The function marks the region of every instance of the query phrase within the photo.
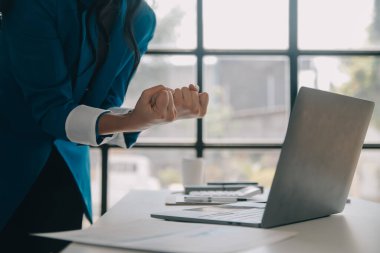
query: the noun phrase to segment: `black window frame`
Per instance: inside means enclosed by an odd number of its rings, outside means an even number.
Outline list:
[[[302,56],[380,56],[380,50],[302,50],[298,49],[298,0],[289,0],[289,45],[288,49],[282,50],[212,50],[203,48],[203,0],[196,0],[196,8],[197,44],[195,50],[148,50],[147,55],[188,55],[195,56],[197,60],[196,66],[197,74],[196,81],[202,91],[203,89],[203,57],[211,55],[218,55],[222,56],[226,55],[239,56],[285,56],[289,58],[290,76],[290,108],[292,108],[298,91],[298,59]],[[265,143],[246,143],[242,144],[210,143],[205,143],[203,139],[203,120],[198,118],[197,123],[196,143],[138,143],[133,147],[140,149],[152,148],[157,149],[177,148],[191,149],[196,150],[196,157],[203,157],[204,150],[211,149],[250,149],[254,150],[271,149],[278,150],[282,148],[282,143],[269,144]],[[104,214],[107,210],[108,176],[108,157],[110,148],[120,148],[114,146],[104,145],[100,147],[101,151],[101,214]],[[364,144],[363,149],[380,149],[380,143]]]

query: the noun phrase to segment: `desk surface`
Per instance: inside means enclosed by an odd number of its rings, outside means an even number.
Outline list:
[[[270,245],[252,250],[245,251],[244,253],[252,252],[253,253],[292,253],[303,252],[318,253],[322,252],[337,253],[356,253],[360,252],[373,253],[380,253],[380,204],[357,199],[353,199],[350,204],[347,204],[343,213],[325,218],[279,227],[275,229],[290,231],[295,231],[299,233],[296,236],[290,239]],[[126,195],[118,204],[118,208],[112,208],[93,225],[96,226],[102,225],[113,226],[117,226],[124,222],[127,222],[139,219],[150,219],[150,213],[159,211],[188,208],[188,207],[173,206],[169,207],[164,205],[164,200],[168,193],[167,191],[134,191]],[[62,253],[104,253],[139,252],[142,251],[124,250],[71,243]],[[123,220],[119,219],[123,216]]]

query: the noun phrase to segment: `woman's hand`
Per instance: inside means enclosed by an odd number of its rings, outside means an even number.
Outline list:
[[[179,89],[172,90],[162,85],[158,85],[148,89],[144,90],[137,103],[133,111],[124,115],[109,113],[100,116],[98,127],[99,134],[103,135],[108,134],[112,134],[118,132],[134,132],[144,130],[156,125],[164,124],[178,119],[193,118],[199,118],[204,116],[207,112],[208,100],[208,93],[199,93],[197,87],[193,85]]]
[[[173,90],[161,85],[160,85],[144,90],[133,111],[130,115],[129,124],[136,125],[141,130],[146,129],[152,126],[171,122],[178,119],[193,118],[199,118],[204,116],[207,112],[208,100],[208,93],[199,93],[198,88],[192,84],[187,87],[180,88]]]
[[[174,103],[177,113],[177,119],[196,118],[200,118],[206,115],[209,97],[208,99],[208,93],[199,93],[198,88],[194,85],[190,83],[189,87],[184,87],[180,89],[179,88],[175,89],[173,95]]]
[[[146,129],[152,126],[170,122],[176,119],[177,114],[176,109],[174,105],[172,91],[168,88],[162,85],[158,85],[148,89],[144,90],[137,103],[132,113],[129,114],[130,118],[129,120],[129,124],[138,126],[140,130]]]

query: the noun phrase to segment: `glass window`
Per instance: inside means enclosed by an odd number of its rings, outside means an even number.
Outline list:
[[[287,57],[227,56],[209,56],[204,58],[204,84],[205,90],[211,94],[208,113],[205,118],[205,139],[210,142],[281,142],[285,134],[289,113],[289,93],[289,65]]]
[[[377,0],[333,0],[335,1],[327,0],[312,1],[306,0],[299,0],[298,7],[299,48],[304,49],[380,49],[380,2]]]
[[[326,57],[322,56],[310,57],[300,57],[299,66],[299,84],[302,86],[307,86],[361,98],[371,100],[376,103],[375,108],[366,138],[366,143],[375,143],[380,141],[380,73],[380,57],[352,57],[348,56],[340,57]]]
[[[290,62],[287,56],[274,56],[232,55],[234,50],[287,50],[289,46],[289,0],[280,1],[272,0],[261,1],[257,0],[147,0],[156,13],[157,25],[155,36],[148,47],[156,53],[145,55],[131,83],[124,103],[125,107],[133,108],[143,90],[158,84],[163,84],[173,88],[184,86],[197,81],[197,57],[203,58],[203,89],[210,94],[209,110],[203,122],[203,143],[211,143],[215,145],[257,143],[282,143],[286,132],[290,110],[290,86],[307,86],[371,100],[377,102],[365,143],[380,143],[380,56],[302,56],[302,51],[289,52],[298,57],[298,84],[290,82]],[[109,207],[132,189],[182,189],[181,178],[181,161],[183,157],[195,157],[196,149],[204,152],[206,181],[254,180],[267,187],[271,186],[280,150],[211,148],[196,145],[196,120],[184,120],[143,131],[139,138],[139,143],[193,143],[193,148],[135,148],[131,150],[112,148],[109,154]],[[360,50],[380,50],[380,0],[326,0],[314,1],[298,0],[298,24],[291,24],[298,26],[298,45],[300,50],[348,50],[356,50],[355,55],[360,54]],[[380,183],[379,150],[363,150],[351,189],[350,195],[380,202]],[[100,202],[101,170],[100,151],[91,149],[91,176],[93,200],[95,217],[100,215]],[[197,31],[197,3],[203,3],[203,28]],[[208,50],[218,50],[218,56],[197,48],[197,33],[203,32],[201,45]],[[198,49],[197,53],[188,53],[194,49]],[[178,50],[178,54],[166,50]]]
[[[90,169],[91,167],[90,175],[91,187],[92,203],[93,219],[94,221],[101,216],[101,153],[100,149],[96,148],[91,148],[90,151]]]
[[[157,25],[154,37],[150,45],[150,49],[194,49],[196,46],[196,0],[147,0],[148,4],[152,7],[156,15],[157,21]]]
[[[203,0],[204,22],[204,44],[205,48],[214,49],[284,49],[288,48],[288,1],[267,0],[263,1],[257,0]]]
[[[156,149],[138,148],[127,150],[114,148],[110,150],[108,163],[109,169],[109,173],[108,206],[112,206],[126,194],[131,190],[157,190],[162,188],[175,190],[182,189],[181,168],[181,164],[182,158],[186,157],[190,158],[195,156],[195,151],[191,149]]]
[[[260,184],[266,187],[270,187],[272,182],[276,166],[279,156],[279,150],[237,150],[220,149],[216,150],[207,150],[205,153],[205,175],[207,181],[256,181]]]
[[[380,151],[376,150],[362,150],[361,154],[354,179],[350,191],[350,195],[374,201],[380,202]]]
[[[191,83],[195,83],[196,75],[196,58],[193,56],[180,56],[176,55],[170,56],[163,56],[145,55],[142,59],[141,63],[128,89],[123,107],[134,108],[137,101],[143,90],[159,84],[163,84],[172,88],[187,86]],[[138,142],[195,142],[195,134],[196,120],[180,120],[166,125],[158,126],[142,132],[139,138]]]

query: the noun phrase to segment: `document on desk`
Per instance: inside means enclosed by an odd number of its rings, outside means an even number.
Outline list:
[[[46,237],[77,242],[87,244],[95,245],[156,252],[197,253],[215,253],[234,252],[241,251],[270,244],[287,239],[295,235],[295,232],[288,232],[271,229],[260,229],[243,227],[188,223],[173,222],[163,221],[154,219],[135,220],[118,227],[100,226],[94,226],[84,230],[39,234],[35,235]]]

